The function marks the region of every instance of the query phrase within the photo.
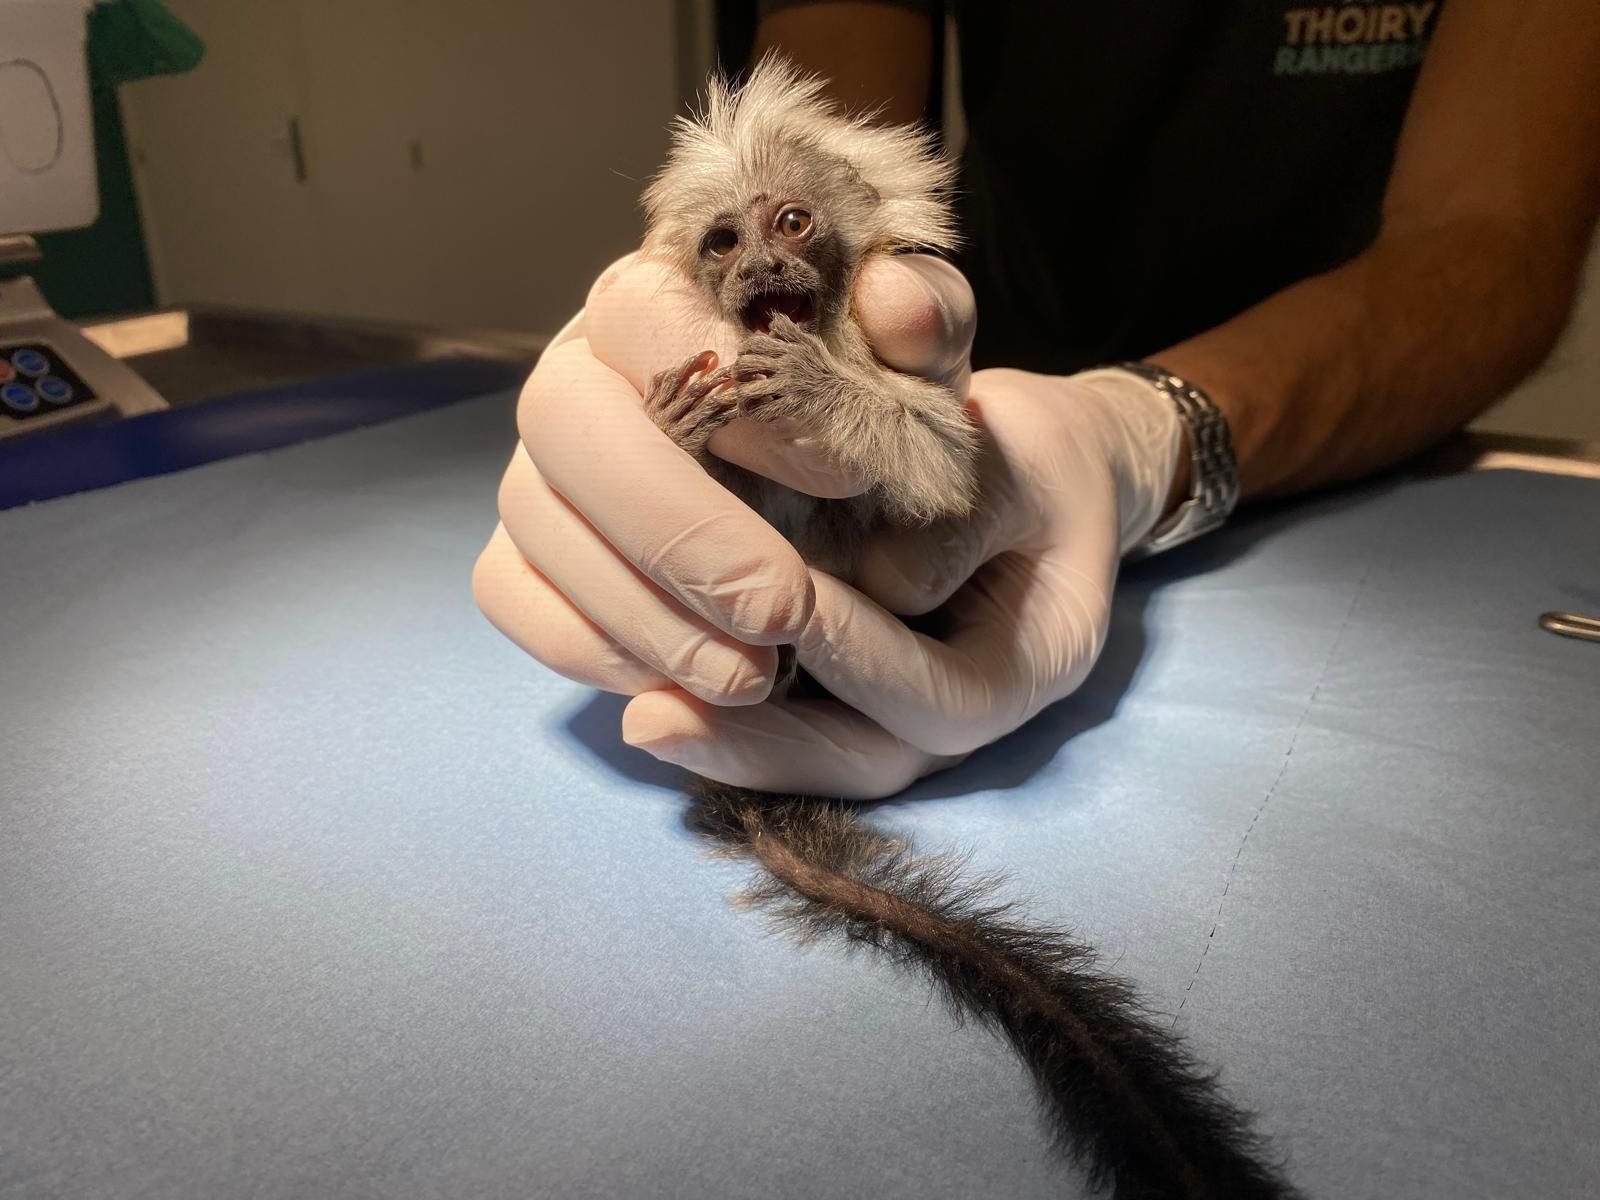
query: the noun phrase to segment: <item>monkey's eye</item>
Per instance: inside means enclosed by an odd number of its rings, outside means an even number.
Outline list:
[[[787,238],[797,238],[803,236],[812,226],[812,215],[806,210],[799,208],[790,208],[783,211],[777,219],[777,228],[780,234]]]
[[[715,257],[724,257],[738,245],[738,237],[734,230],[723,228],[713,230],[708,234],[703,243],[703,252],[708,253]]]

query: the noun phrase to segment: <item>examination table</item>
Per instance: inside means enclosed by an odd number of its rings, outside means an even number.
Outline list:
[[[0,512],[0,1198],[201,1197],[1056,1197],[1082,1193],[1080,1177],[1053,1154],[1028,1081],[1010,1050],[984,1028],[957,1025],[923,982],[829,944],[800,948],[727,904],[746,868],[707,858],[685,822],[675,772],[619,741],[620,701],[563,681],[519,653],[473,607],[468,575],[495,521],[495,488],[514,441],[513,392],[501,391],[417,415]],[[873,810],[873,820],[933,847],[970,847],[975,868],[1005,868],[1033,914],[1075,928],[1220,1075],[1312,1198],[1592,1197],[1600,1193],[1600,648],[1537,626],[1543,610],[1600,611],[1600,481],[1515,470],[1409,475],[1241,516],[1225,532],[1125,571],[1106,652],[1086,687],[1009,738]]]

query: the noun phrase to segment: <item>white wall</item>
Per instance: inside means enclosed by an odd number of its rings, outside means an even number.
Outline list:
[[[606,262],[638,241],[637,193],[666,150],[666,123],[681,106],[682,62],[704,58],[704,49],[681,45],[694,4],[624,0],[563,4],[510,0],[169,0],[207,43],[207,59],[192,73],[129,85],[123,95],[158,294],[164,303],[209,302],[417,321],[459,327],[495,327],[552,332],[580,305],[589,283]],[[291,116],[299,118],[307,180],[297,182],[288,131]]]
[[[293,69],[298,38],[293,13],[267,5],[177,0],[172,7],[201,33],[208,46],[204,64],[191,74],[142,82],[121,88],[135,179],[158,295],[165,302],[200,300],[289,308],[320,283],[311,196],[294,181],[288,147],[286,119],[302,107],[298,73]]]
[[[1585,281],[1571,325],[1545,366],[1475,423],[1475,429],[1592,441],[1600,441],[1600,238],[1596,239],[1589,256]]]

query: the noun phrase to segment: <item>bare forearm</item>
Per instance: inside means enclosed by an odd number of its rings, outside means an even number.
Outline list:
[[[1153,357],[1206,387],[1230,420],[1246,497],[1293,493],[1367,474],[1402,460],[1465,425],[1536,366],[1553,346],[1568,313],[1576,278],[1576,253],[1566,265],[1535,258],[1522,231],[1502,222],[1479,220],[1388,236],[1344,266],[1279,293],[1230,321]]]
[[[1452,0],[1432,41],[1400,139],[1382,214],[1382,232],[1373,247],[1339,269],[1296,285],[1226,323],[1158,356],[1212,390],[1233,424],[1246,495],[1284,494],[1358,476],[1397,462],[1465,424],[1542,361],[1564,325],[1600,202],[1600,107],[1594,103],[1600,47],[1600,8],[1590,0]]]

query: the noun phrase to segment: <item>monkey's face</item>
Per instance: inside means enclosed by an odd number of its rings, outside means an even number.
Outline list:
[[[812,332],[827,338],[847,307],[851,255],[833,214],[808,196],[758,193],[741,206],[721,212],[709,223],[701,239],[696,262],[696,276],[725,318],[738,322],[751,332],[767,332],[775,315],[782,314]]]

